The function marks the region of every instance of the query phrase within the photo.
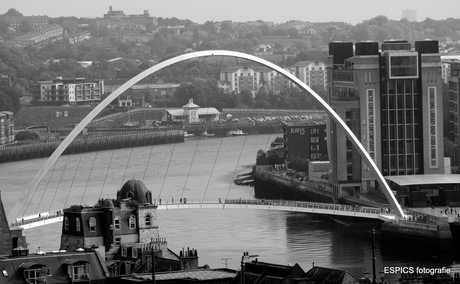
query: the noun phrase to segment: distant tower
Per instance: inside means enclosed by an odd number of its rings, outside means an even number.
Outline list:
[[[403,19],[407,19],[410,23],[411,22],[417,21],[417,14],[415,9],[406,9],[402,11],[402,17]]]

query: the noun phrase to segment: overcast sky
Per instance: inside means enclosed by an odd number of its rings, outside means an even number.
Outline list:
[[[70,0],[0,0],[0,14],[5,13],[9,8],[14,8],[26,16],[37,15],[46,15],[52,17],[66,16],[87,17],[101,17],[108,11],[110,5],[115,10],[121,10],[128,14],[142,14],[144,10],[149,10],[151,16],[167,18],[174,17],[181,19],[188,19],[197,23],[203,23],[207,21],[215,21],[230,20],[238,22],[257,20],[272,21],[280,23],[292,20],[299,20],[311,22],[317,22],[340,21],[355,24],[382,14],[393,20],[401,20],[403,9],[416,9],[418,22],[428,18],[439,20],[449,18],[460,18],[460,0],[325,0],[232,0],[228,1],[210,0]]]

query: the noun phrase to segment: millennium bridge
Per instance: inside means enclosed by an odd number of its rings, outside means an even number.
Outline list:
[[[334,216],[350,217],[388,221],[395,220],[396,214],[392,211],[388,209],[350,205],[325,203],[305,202],[301,201],[279,200],[265,200],[243,199],[229,199],[223,200],[219,199],[199,200],[188,200],[187,198],[186,202],[167,203],[155,204],[156,210],[198,209],[242,209],[265,210],[279,211],[296,212]],[[21,218],[17,218],[11,225],[11,227],[18,227],[26,229],[47,225],[58,222],[62,222],[63,215],[61,210],[53,212],[45,212]]]

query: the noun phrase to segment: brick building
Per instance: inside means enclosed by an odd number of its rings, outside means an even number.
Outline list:
[[[144,272],[151,271],[152,252],[155,256],[155,271],[198,269],[198,258],[196,250],[183,251],[178,255],[168,249],[166,238],[159,238],[159,230],[155,222],[157,205],[152,201],[152,194],[141,181],[133,179],[126,182],[117,193],[117,199],[102,199],[94,206],[87,206],[75,205],[64,209],[63,223],[60,248],[64,250],[72,250],[94,246],[105,247],[107,267],[111,277],[130,274],[136,270],[136,272]],[[140,269],[140,264],[146,264]]]

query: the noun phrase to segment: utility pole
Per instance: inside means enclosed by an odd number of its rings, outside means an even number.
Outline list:
[[[376,268],[375,247],[375,230],[373,227],[372,231],[372,235],[371,233],[372,239],[372,265],[373,273],[372,284],[376,284]]]
[[[155,273],[155,256],[154,243],[152,242],[151,250],[152,260],[152,283],[155,284],[156,284]]]

